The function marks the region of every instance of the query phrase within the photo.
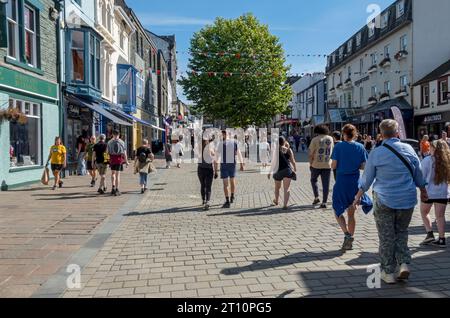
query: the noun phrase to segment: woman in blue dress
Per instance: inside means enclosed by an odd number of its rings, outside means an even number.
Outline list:
[[[344,242],[342,248],[343,251],[352,250],[353,246],[356,223],[355,215],[356,209],[353,205],[355,196],[358,192],[358,184],[360,176],[360,170],[363,170],[368,157],[367,152],[362,144],[355,142],[358,133],[355,126],[348,124],[343,129],[343,135],[344,141],[336,145],[332,155],[332,169],[336,169],[337,173],[337,178],[333,193],[333,208],[335,212],[337,221],[345,235]],[[361,201],[362,210],[367,214],[372,210],[373,205],[371,200],[366,194]],[[348,223],[343,214],[347,211],[348,217]]]

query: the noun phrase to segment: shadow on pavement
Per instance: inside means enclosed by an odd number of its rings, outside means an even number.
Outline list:
[[[253,262],[253,264],[241,267],[231,268],[221,270],[221,274],[229,276],[235,275],[239,275],[240,273],[252,271],[257,271],[295,264],[313,261],[321,261],[333,259],[339,257],[344,254],[340,251],[333,251],[317,253],[313,252],[302,252],[290,255],[285,256],[281,258],[273,260],[265,260],[257,261]]]
[[[131,212],[123,215],[128,217],[135,216],[155,215],[157,214],[170,214],[183,213],[196,212],[200,212],[205,213],[202,206],[198,206],[194,207],[177,208],[173,208],[162,210],[157,211],[139,212]],[[218,205],[214,206],[210,207],[212,208],[216,208],[220,206]]]
[[[213,214],[209,216],[222,216],[231,215],[243,217],[245,216],[249,217],[252,216],[264,216],[284,214],[288,214],[300,212],[312,211],[316,209],[312,206],[305,206],[291,207],[287,210],[283,210],[283,209],[279,207],[269,206],[266,207],[256,208],[252,209],[235,211],[227,212],[217,214]]]

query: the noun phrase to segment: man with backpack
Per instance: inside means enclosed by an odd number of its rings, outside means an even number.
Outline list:
[[[143,139],[143,145],[137,149],[135,163],[135,173],[139,173],[140,179],[141,193],[143,194],[147,191],[148,179],[148,175],[151,171],[152,167],[152,161],[154,160],[154,156],[150,147],[148,139]]]
[[[97,169],[100,176],[100,183],[99,188],[97,192],[100,194],[105,194],[107,190],[105,181],[106,177],[107,168],[109,161],[109,157],[107,153],[107,149],[106,136],[103,134],[99,136],[99,142],[94,145],[93,149],[93,153],[92,160],[94,169]]]
[[[120,132],[116,130],[113,133],[113,137],[108,143],[107,151],[109,155],[110,159],[110,166],[112,173],[111,179],[112,181],[112,190],[111,195],[120,197],[121,193],[119,189],[120,181],[120,172],[123,171],[123,167],[124,163],[128,168],[128,159],[126,151],[126,147],[124,141],[120,139]]]

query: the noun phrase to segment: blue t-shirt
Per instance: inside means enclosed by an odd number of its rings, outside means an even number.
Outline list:
[[[368,158],[368,154],[363,145],[359,143],[355,142],[339,142],[335,147],[331,159],[338,161],[337,170],[337,174],[346,175],[350,175],[359,174],[361,165],[366,162]]]

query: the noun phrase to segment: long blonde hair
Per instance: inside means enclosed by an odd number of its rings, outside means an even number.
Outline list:
[[[446,141],[441,140],[437,140],[432,143],[432,147],[434,148],[435,168],[435,178],[434,183],[438,185],[445,183],[450,184],[450,148]]]

